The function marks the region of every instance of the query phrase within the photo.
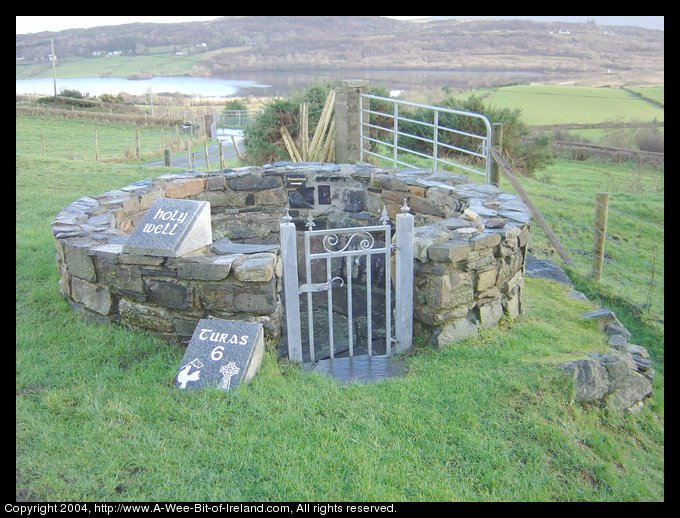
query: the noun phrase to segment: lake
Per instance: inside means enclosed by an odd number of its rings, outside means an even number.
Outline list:
[[[150,79],[134,80],[123,77],[57,78],[57,90],[74,89],[94,96],[106,93],[115,95],[121,92],[142,96],[150,89],[154,94],[178,92],[199,97],[266,96],[286,95],[292,91],[304,89],[315,83],[332,83],[340,79],[365,79],[372,83],[385,85],[390,89],[420,92],[424,90],[449,88],[453,89],[476,88],[501,84],[522,83],[540,80],[544,75],[539,71],[517,71],[507,70],[499,71],[477,70],[445,71],[406,71],[392,70],[370,71],[293,71],[274,70],[270,71],[253,71],[234,73],[227,78],[219,78],[158,76]],[[51,77],[16,80],[16,94],[53,95],[53,81]]]

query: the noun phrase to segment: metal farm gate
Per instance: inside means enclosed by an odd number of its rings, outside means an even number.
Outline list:
[[[410,349],[412,341],[413,301],[413,233],[414,219],[405,203],[396,219],[396,233],[393,241],[391,225],[385,208],[380,219],[381,225],[360,227],[313,230],[315,225],[310,213],[306,225],[308,230],[304,232],[304,283],[300,284],[298,276],[297,232],[291,217],[287,213],[280,225],[281,249],[283,266],[286,320],[289,360],[296,362],[317,362],[322,359],[334,359],[339,356],[352,357],[360,355],[373,356],[387,356]],[[301,322],[300,301],[301,295],[306,305],[306,319]],[[384,279],[383,287],[377,289],[374,282],[379,275]],[[392,252],[395,256],[394,290],[392,288]],[[362,269],[362,279],[354,279],[358,268]],[[394,319],[392,315],[392,298],[394,292]],[[362,336],[354,338],[360,326]],[[380,275],[373,274],[377,264]],[[307,345],[303,353],[303,338]],[[357,315],[357,305],[362,308]]]

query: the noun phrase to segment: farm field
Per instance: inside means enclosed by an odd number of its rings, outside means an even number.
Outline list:
[[[658,86],[654,87],[641,87],[629,88],[632,90],[644,96],[661,103],[664,103],[664,86]]]
[[[275,352],[267,350],[262,368],[251,384],[229,393],[219,391],[179,392],[171,384],[184,351],[140,331],[83,323],[60,296],[50,223],[61,208],[79,197],[103,192],[168,171],[132,165],[37,158],[16,154],[16,501],[640,501],[664,501],[664,393],[663,348],[654,332],[640,332],[626,312],[618,314],[640,344],[648,348],[657,369],[653,397],[637,415],[623,415],[568,405],[569,381],[554,365],[608,347],[595,322],[579,319],[579,314],[597,306],[568,298],[565,287],[545,280],[526,279],[525,317],[440,350],[419,344],[406,359],[409,375],[373,385],[340,386],[329,378],[277,361]]]
[[[584,124],[606,122],[620,122],[664,120],[664,110],[622,89],[616,88],[599,88],[568,86],[524,85],[499,88],[493,93],[485,97],[485,103],[499,107],[514,108],[521,107],[523,118],[528,125],[544,125],[574,123]],[[659,102],[663,102],[663,87],[660,87],[660,94],[658,89],[651,89],[651,95],[662,98]]]
[[[66,59],[58,63],[58,73],[61,78],[96,77],[105,77],[109,76],[122,77],[137,74],[163,75],[167,76],[187,74],[193,66],[202,65],[197,60],[202,56],[186,57],[175,56],[171,53],[160,53],[155,55],[96,57],[84,59]],[[22,79],[38,77],[51,77],[52,71],[50,63],[43,62],[16,65],[16,79]]]
[[[137,126],[125,123],[93,119],[77,119],[64,115],[56,116],[47,113],[43,116],[16,114],[16,155],[33,156],[42,156],[41,134],[44,136],[46,158],[58,158],[95,161],[95,148],[94,131],[97,130],[97,141],[100,160],[105,161],[123,162],[136,160],[136,133],[139,128],[141,157],[143,161],[163,156],[163,148],[186,149],[187,140],[195,151],[202,149],[202,140],[196,138],[192,141],[189,134],[180,132],[178,146],[178,133],[175,127],[148,125]]]

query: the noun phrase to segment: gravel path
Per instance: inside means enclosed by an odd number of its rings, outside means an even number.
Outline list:
[[[207,169],[205,158],[203,150],[193,152],[195,163],[193,168],[189,165],[189,155],[187,151],[179,152],[171,155],[171,166],[185,169]],[[219,147],[217,142],[209,144],[208,148],[210,167],[211,171],[219,169]],[[226,139],[223,143],[223,154],[225,161],[236,158],[237,154],[231,141]],[[147,166],[164,166],[164,160],[157,160],[144,163]],[[239,149],[243,152],[242,142],[237,142],[239,145]]]

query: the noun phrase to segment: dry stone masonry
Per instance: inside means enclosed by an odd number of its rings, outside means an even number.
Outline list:
[[[601,405],[611,409],[631,412],[640,409],[644,400],[652,395],[652,382],[655,376],[647,350],[642,346],[628,343],[631,334],[618,320],[613,312],[605,308],[582,314],[582,318],[599,320],[607,336],[610,349],[609,353],[590,353],[587,358],[561,364],[557,366],[571,375],[574,381],[573,401],[584,404]]]
[[[479,329],[495,325],[504,315],[513,319],[520,315],[524,260],[529,236],[529,210],[519,199],[492,186],[473,183],[465,176],[414,169],[396,171],[363,164],[280,163],[212,172],[186,172],[145,180],[93,197],[84,197],[63,208],[52,224],[61,276],[60,289],[75,311],[90,320],[125,324],[152,331],[167,340],[188,342],[199,320],[208,318],[260,322],[270,343],[278,343],[282,333],[281,261],[279,251],[279,223],[287,208],[299,231],[305,230],[305,222],[311,213],[316,229],[375,225],[385,205],[392,222],[406,199],[415,217],[414,268],[415,332],[426,332],[432,344],[440,346],[477,333]],[[192,238],[191,250],[174,254],[163,252],[161,238],[157,250],[136,249],[133,237],[141,228],[170,232],[183,211],[168,213],[156,200],[192,201],[197,218],[209,203],[212,235]]]

